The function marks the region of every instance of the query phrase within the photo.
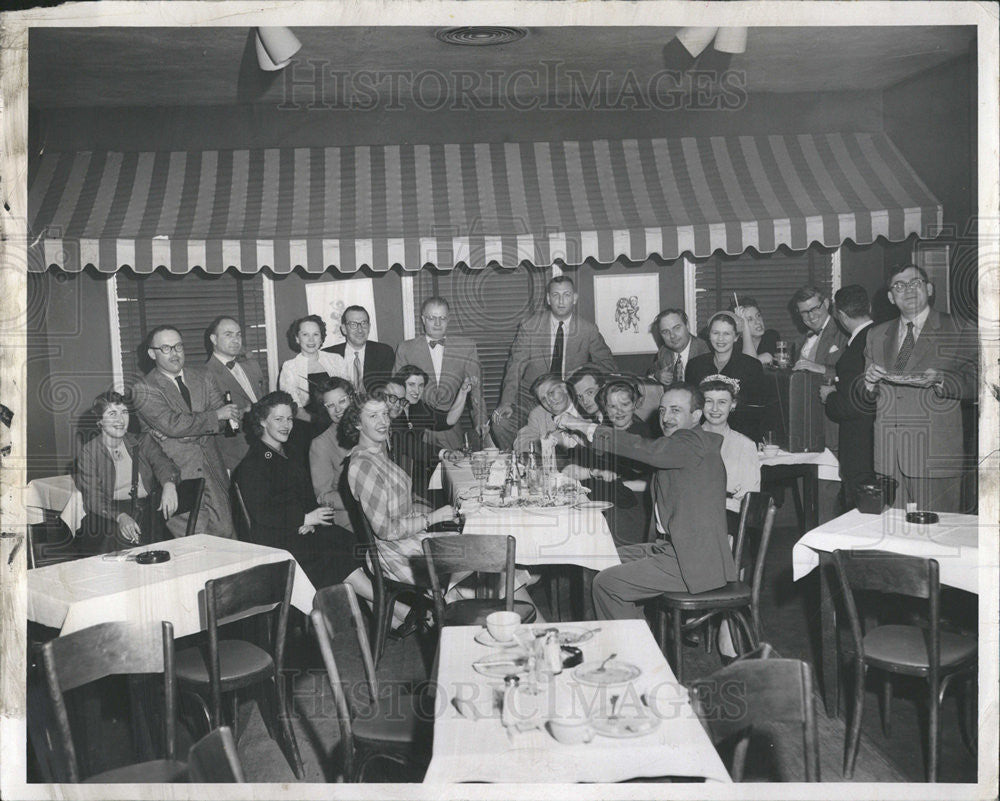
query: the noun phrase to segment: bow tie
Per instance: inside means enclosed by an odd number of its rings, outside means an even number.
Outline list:
[[[444,347],[446,342],[446,338],[442,338],[437,340],[430,340],[428,343],[430,348],[432,349],[438,346]]]
[[[228,370],[232,370],[239,360],[240,361],[244,360],[240,357],[237,357],[224,363]]]

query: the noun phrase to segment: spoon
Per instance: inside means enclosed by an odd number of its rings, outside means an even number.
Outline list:
[[[607,663],[616,657],[618,653],[613,653],[608,657],[606,658],[596,670],[595,672],[605,672]]]

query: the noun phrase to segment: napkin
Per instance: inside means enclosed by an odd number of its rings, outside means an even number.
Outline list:
[[[489,475],[487,481],[487,485],[495,487],[501,487],[504,483],[506,477],[507,465],[504,461],[495,461],[491,466]]]

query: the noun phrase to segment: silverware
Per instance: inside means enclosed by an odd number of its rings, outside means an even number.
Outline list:
[[[607,663],[614,659],[617,655],[617,653],[613,653],[608,657],[606,658],[596,670],[595,672],[602,672],[606,671],[606,667]]]

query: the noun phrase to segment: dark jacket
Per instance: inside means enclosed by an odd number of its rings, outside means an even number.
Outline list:
[[[115,508],[114,489],[116,480],[114,462],[101,437],[97,435],[84,446],[77,463],[75,481],[83,496],[84,507],[87,515],[95,515],[115,520],[117,516]],[[147,492],[152,493],[156,487],[171,482],[177,484],[180,480],[180,469],[166,454],[154,438],[147,433],[138,436],[127,432],[124,438],[124,445],[134,463],[138,468],[138,473]]]
[[[388,380],[393,374],[393,368],[395,355],[394,350],[391,346],[374,340],[367,340],[365,347],[364,363],[362,367],[362,381],[367,391],[372,391],[372,387],[381,382]],[[345,358],[346,367],[348,375],[353,375],[353,356],[349,360],[346,354],[346,341],[323,349],[324,351],[337,354]]]
[[[233,477],[239,488],[251,520],[251,541],[261,544],[288,549],[294,541],[307,513],[317,508],[310,475],[300,454],[293,448],[287,448],[285,456],[256,438],[251,443],[249,451],[234,472]]]

